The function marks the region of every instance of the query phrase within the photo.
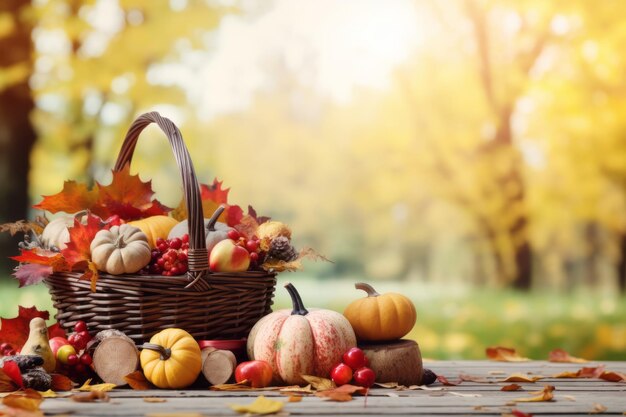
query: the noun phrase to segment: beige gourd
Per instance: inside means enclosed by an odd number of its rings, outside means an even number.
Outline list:
[[[44,359],[43,368],[48,372],[53,372],[56,367],[56,359],[49,345],[48,330],[44,319],[37,317],[31,320],[29,324],[29,336],[20,353],[22,355],[39,355]]]
[[[92,260],[98,269],[114,275],[135,273],[147,265],[151,259],[151,249],[146,236],[139,228],[127,224],[123,224],[119,226],[114,226],[107,230],[102,230],[97,233],[92,242],[90,247]]]

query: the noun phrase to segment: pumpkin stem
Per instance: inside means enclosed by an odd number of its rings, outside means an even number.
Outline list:
[[[301,315],[305,316],[309,313],[304,306],[301,298],[298,292],[294,286],[290,283],[286,283],[284,286],[287,290],[292,300],[293,308],[291,315]]]
[[[124,237],[121,233],[116,239],[114,245],[116,248],[120,249],[125,247],[126,245],[124,241]]]
[[[366,283],[355,283],[355,288],[358,289],[365,291],[368,295],[368,297],[375,297],[380,295],[372,286]]]
[[[143,345],[139,345],[138,348],[147,349],[156,351],[160,353],[160,359],[162,360],[166,360],[170,358],[171,356],[171,349],[167,348],[165,348],[162,346],[157,344],[149,343],[144,343]]]
[[[209,220],[207,224],[208,231],[215,231],[215,225],[219,217],[225,209],[227,207],[224,205],[220,205],[213,214]]]

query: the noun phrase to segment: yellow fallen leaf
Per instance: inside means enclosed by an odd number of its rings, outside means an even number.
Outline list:
[[[331,389],[336,388],[335,384],[332,380],[320,377],[309,375],[301,375],[302,378],[313,387],[316,391],[322,391]]]
[[[542,391],[538,392],[536,396],[533,397],[529,397],[513,399],[512,401],[517,402],[547,402],[553,400],[553,393],[552,393],[555,389],[555,387],[550,385],[546,385]]]
[[[230,408],[237,412],[242,413],[258,414],[262,415],[273,414],[278,412],[283,409],[283,402],[279,401],[271,400],[263,396],[258,396],[255,401],[249,404],[245,405],[231,404]]]
[[[598,414],[606,412],[608,409],[607,407],[601,404],[597,403],[593,403],[593,408],[590,412],[590,414]]]
[[[79,389],[78,387],[78,391],[99,392],[106,392],[110,391],[118,385],[110,383],[105,383],[93,385],[90,385],[92,379],[88,379]]]
[[[58,397],[57,393],[50,389],[46,391],[38,391],[44,399],[45,398],[54,398]]]
[[[162,403],[167,401],[167,400],[163,398],[153,397],[146,397],[142,399],[144,400],[142,401],[149,403]]]
[[[545,378],[542,376],[531,376],[518,373],[515,373],[498,382],[523,382],[532,383],[537,382],[535,381]]]
[[[304,387],[296,386],[290,386],[284,387],[279,390],[282,393],[295,393],[310,394],[315,393],[315,390],[311,387],[310,383]]]

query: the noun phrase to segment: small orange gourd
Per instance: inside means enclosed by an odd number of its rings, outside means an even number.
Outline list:
[[[158,216],[153,216],[143,219],[129,222],[128,224],[139,228],[147,237],[151,248],[156,248],[156,239],[161,238],[166,239],[171,229],[178,223],[174,218],[163,215],[156,215]]]
[[[200,373],[202,364],[201,351],[197,342],[191,335],[182,329],[170,328],[157,333],[151,338],[149,343],[139,346],[143,349],[140,355],[140,362],[146,379],[159,388],[168,389],[180,389],[189,386],[196,380]]]
[[[373,287],[365,283],[356,283],[355,288],[366,291],[368,296],[354,301],[345,308],[344,314],[351,324],[359,341],[381,341],[399,339],[411,331],[416,321],[416,312],[414,304],[406,296],[396,293],[386,293],[381,295],[375,291]]]

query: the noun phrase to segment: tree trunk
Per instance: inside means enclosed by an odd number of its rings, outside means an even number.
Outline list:
[[[622,234],[620,241],[620,254],[621,256],[618,265],[617,275],[618,279],[618,284],[621,294],[626,295],[626,234]]]
[[[30,154],[36,138],[36,134],[30,120],[30,114],[34,107],[34,103],[28,81],[28,75],[22,80],[0,90],[0,202],[0,223],[10,222],[26,218],[29,206],[28,179],[30,164]],[[27,15],[25,8],[30,6],[30,0],[1,0],[0,5],[0,14],[8,13],[14,20],[15,26],[12,32],[0,38],[0,71],[23,66],[29,76],[32,68],[33,45],[31,39],[32,27],[27,19],[21,17]],[[14,264],[7,257],[17,253],[17,237],[12,238],[4,232],[0,237],[0,277],[5,276]]]

